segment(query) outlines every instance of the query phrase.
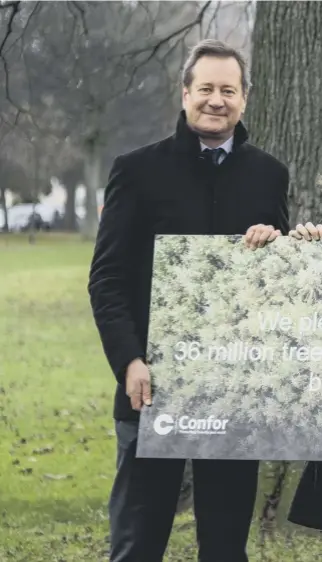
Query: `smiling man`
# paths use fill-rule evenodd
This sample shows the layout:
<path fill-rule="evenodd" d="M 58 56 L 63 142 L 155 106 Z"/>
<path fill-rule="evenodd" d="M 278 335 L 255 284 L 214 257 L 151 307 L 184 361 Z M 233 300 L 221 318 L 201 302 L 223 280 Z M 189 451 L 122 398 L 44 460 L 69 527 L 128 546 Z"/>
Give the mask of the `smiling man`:
<path fill-rule="evenodd" d="M 136 459 L 136 448 L 140 411 L 143 405 L 150 406 L 152 401 L 150 375 L 146 357 L 155 234 L 245 234 L 245 243 L 252 250 L 274 241 L 276 237 L 289 232 L 287 199 L 288 185 L 288 170 L 284 164 L 248 142 L 248 134 L 242 120 L 250 84 L 247 66 L 241 54 L 225 44 L 207 39 L 193 49 L 183 69 L 182 107 L 174 135 L 116 158 L 110 173 L 90 274 L 88 287 L 94 316 L 106 356 L 117 381 L 114 411 L 117 440 L 117 471 L 109 503 L 111 549 L 109 562 L 162 562 L 173 523 L 185 464 L 181 459 Z M 193 460 L 194 504 L 199 552 L 199 562 L 247 562 L 246 546 L 256 494 L 258 461 Z"/>
<path fill-rule="evenodd" d="M 245 76 L 244 85 L 241 80 L 241 70 L 238 62 L 235 57 L 222 58 L 203 56 L 192 66 L 187 65 L 184 76 L 183 103 L 189 126 L 199 137 L 202 142 L 213 148 L 217 148 L 224 143 L 233 139 L 234 129 L 246 107 L 247 95 L 248 88 Z"/>

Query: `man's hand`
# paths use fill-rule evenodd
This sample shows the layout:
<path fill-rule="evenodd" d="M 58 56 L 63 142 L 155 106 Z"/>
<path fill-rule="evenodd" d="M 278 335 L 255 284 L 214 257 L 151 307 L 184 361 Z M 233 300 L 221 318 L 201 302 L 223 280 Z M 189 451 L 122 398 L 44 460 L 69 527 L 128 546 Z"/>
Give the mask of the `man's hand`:
<path fill-rule="evenodd" d="M 248 248 L 255 250 L 259 247 L 263 247 L 266 243 L 274 241 L 278 236 L 281 236 L 281 230 L 275 230 L 272 225 L 267 225 L 259 224 L 251 227 L 247 230 L 245 237 L 245 243 Z"/>
<path fill-rule="evenodd" d="M 293 237 L 299 240 L 303 238 L 308 241 L 317 240 L 322 240 L 322 225 L 320 224 L 314 226 L 311 222 L 307 222 L 304 227 L 300 222 L 297 226 L 295 230 L 290 230 L 289 236 Z"/>
<path fill-rule="evenodd" d="M 128 365 L 126 373 L 126 394 L 131 400 L 132 409 L 139 411 L 141 410 L 143 404 L 149 406 L 152 404 L 151 389 L 151 381 L 149 369 L 141 359 L 136 359 Z"/>

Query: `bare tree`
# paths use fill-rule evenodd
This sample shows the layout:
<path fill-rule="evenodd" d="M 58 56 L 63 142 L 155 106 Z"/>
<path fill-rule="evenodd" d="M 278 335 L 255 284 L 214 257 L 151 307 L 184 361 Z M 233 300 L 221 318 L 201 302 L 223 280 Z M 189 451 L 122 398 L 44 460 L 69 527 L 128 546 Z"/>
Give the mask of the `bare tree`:
<path fill-rule="evenodd" d="M 83 176 L 87 191 L 86 235 L 93 238 L 96 234 L 98 218 L 96 196 L 97 191 L 104 183 L 103 176 L 114 153 L 128 150 L 139 143 L 143 144 L 168 133 L 177 109 L 178 92 L 174 92 L 173 83 L 177 81 L 188 38 L 201 23 L 211 2 L 207 1 L 200 6 L 195 2 L 182 3 L 178 2 L 140 2 L 136 4 L 119 2 L 104 3 L 90 2 L 38 3 L 15 3 L 7 8 L 7 19 L 11 22 L 3 41 L 3 88 L 2 113 L 13 126 L 17 126 L 32 138 L 44 138 L 49 135 L 62 140 L 68 139 L 82 152 L 84 164 Z"/>

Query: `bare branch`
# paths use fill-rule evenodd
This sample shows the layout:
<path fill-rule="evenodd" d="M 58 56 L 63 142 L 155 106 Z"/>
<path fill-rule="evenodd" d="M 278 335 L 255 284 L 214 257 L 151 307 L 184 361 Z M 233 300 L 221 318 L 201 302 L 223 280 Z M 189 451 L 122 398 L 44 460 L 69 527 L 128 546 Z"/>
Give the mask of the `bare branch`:
<path fill-rule="evenodd" d="M 208 37 L 210 32 L 210 30 L 214 22 L 216 22 L 216 20 L 218 13 L 222 6 L 221 7 L 222 2 L 220 0 L 217 4 L 213 14 L 210 19 L 206 33 L 205 32 L 205 37 Z"/>
<path fill-rule="evenodd" d="M 3 52 L 3 51 L 8 40 L 13 31 L 13 23 L 16 16 L 19 11 L 20 7 L 21 1 L 16 1 L 18 2 L 13 2 L 9 5 L 12 9 L 7 26 L 7 30 L 5 36 L 0 45 L 0 59 L 2 60 L 5 74 L 5 85 L 6 97 L 9 102 L 14 106 L 18 113 L 27 112 L 23 108 L 19 106 L 12 100 L 9 87 L 9 73 L 8 64 Z M 17 115 L 15 120 L 19 119 L 19 115 Z"/>
<path fill-rule="evenodd" d="M 18 4 L 21 2 L 11 1 L 13 2 L 2 3 L 1 1 L 0 6 L 0 10 L 2 10 L 13 7 L 18 3 Z"/>
<path fill-rule="evenodd" d="M 87 36 L 89 35 L 89 32 L 87 24 L 85 15 L 86 13 L 85 9 L 79 5 L 79 3 L 75 0 L 71 1 L 71 3 L 78 12 L 79 12 L 82 23 L 84 35 Z M 66 3 L 69 4 L 69 2 Z"/>
<path fill-rule="evenodd" d="M 234 28 L 231 28 L 225 39 L 228 43 L 230 39 L 235 30 L 239 28 L 239 26 L 240 26 L 245 14 L 246 14 L 247 17 L 247 2 L 246 5 L 246 10 L 244 5 L 244 10 L 241 11 L 238 17 L 238 19 Z"/>
<path fill-rule="evenodd" d="M 3 143 L 8 135 L 14 131 L 15 134 L 20 138 L 24 140 L 30 141 L 29 137 L 26 135 L 25 131 L 17 127 L 21 113 L 19 112 L 18 111 L 15 117 L 14 123 L 11 123 L 4 118 L 2 114 L 0 117 L 0 121 L 1 119 L 3 126 L 4 124 L 7 128 L 7 129 L 4 133 L 0 139 L 0 145 L 1 147 Z"/>
<path fill-rule="evenodd" d="M 38 13 L 41 8 L 41 0 L 37 1 L 34 7 L 29 15 L 26 23 L 24 28 L 23 28 L 22 32 L 16 39 L 3 53 L 5 55 L 22 39 L 24 39 L 25 33 L 28 28 L 28 27 L 33 16 L 37 13 Z"/>
<path fill-rule="evenodd" d="M 204 15 L 211 4 L 211 1 L 208 1 L 202 8 L 195 19 L 191 22 L 187 24 L 176 30 L 160 40 L 152 47 L 146 47 L 132 52 L 127 54 L 127 56 L 133 56 L 144 53 L 144 52 L 151 51 L 148 57 L 134 68 L 132 73 L 128 84 L 125 90 L 126 94 L 131 87 L 132 87 L 134 79 L 139 69 L 141 68 L 146 64 L 153 58 L 163 45 L 167 43 L 172 39 L 187 32 L 186 34 L 190 32 L 194 27 L 202 23 Z"/>
<path fill-rule="evenodd" d="M 150 25 L 150 32 L 152 36 L 155 32 L 156 20 L 156 18 L 153 18 L 151 13 L 146 4 L 148 4 L 144 1 L 140 1 L 142 0 L 138 1 L 138 5 L 145 11 L 148 21 Z"/>
<path fill-rule="evenodd" d="M 122 28 L 122 32 L 121 32 L 123 37 L 127 37 L 128 35 L 128 29 L 129 29 L 132 22 L 133 16 L 130 12 L 126 14 L 126 11 L 125 14 L 122 14 L 122 24 L 123 22 Z M 142 8 L 144 9 L 140 2 L 138 2 L 138 5 Z M 148 13 L 150 11 L 145 8 L 146 13 Z M 151 34 L 153 34 L 153 32 L 151 29 Z M 127 15 L 127 17 L 124 16 Z"/>
<path fill-rule="evenodd" d="M 18 2 L 13 2 L 9 5 L 0 6 L 3 8 L 11 7 L 12 9 L 7 27 L 7 31 L 3 40 L 1 44 L 0 45 L 0 55 L 2 59 L 3 54 L 3 50 L 13 30 L 12 28 L 14 19 L 17 14 L 19 10 L 21 1 L 16 1 Z"/>
<path fill-rule="evenodd" d="M 201 23 L 206 12 L 212 2 L 209 0 L 203 7 L 200 11 L 195 19 L 191 22 L 185 25 L 166 36 L 158 41 L 154 46 L 150 46 L 146 47 L 130 52 L 126 53 L 121 56 L 135 56 L 146 52 L 151 51 L 149 57 L 145 60 L 143 64 L 150 61 L 153 57 L 159 50 L 162 46 L 172 39 L 188 30 L 192 30 L 193 28 Z"/>

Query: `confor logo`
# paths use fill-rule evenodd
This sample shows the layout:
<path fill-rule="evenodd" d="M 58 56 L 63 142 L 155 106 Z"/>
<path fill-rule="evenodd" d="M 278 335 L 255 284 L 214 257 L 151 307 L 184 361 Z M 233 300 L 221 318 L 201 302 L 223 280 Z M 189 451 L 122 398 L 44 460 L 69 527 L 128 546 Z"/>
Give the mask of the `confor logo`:
<path fill-rule="evenodd" d="M 167 414 L 161 414 L 155 419 L 154 424 L 154 429 L 157 434 L 162 435 L 166 435 L 170 433 L 173 430 L 174 426 L 174 420 L 172 416 Z"/>
<path fill-rule="evenodd" d="M 175 419 L 170 414 L 161 414 L 154 420 L 154 429 L 157 434 L 163 436 L 167 435 L 172 431 L 183 434 L 217 434 L 221 435 L 226 434 L 228 419 L 219 419 L 212 415 L 211 415 L 206 418 L 194 418 L 187 415 L 180 416 L 179 418 Z"/>

